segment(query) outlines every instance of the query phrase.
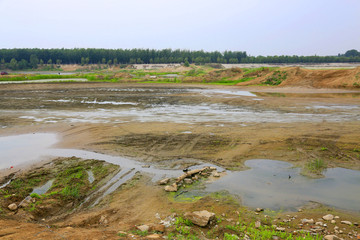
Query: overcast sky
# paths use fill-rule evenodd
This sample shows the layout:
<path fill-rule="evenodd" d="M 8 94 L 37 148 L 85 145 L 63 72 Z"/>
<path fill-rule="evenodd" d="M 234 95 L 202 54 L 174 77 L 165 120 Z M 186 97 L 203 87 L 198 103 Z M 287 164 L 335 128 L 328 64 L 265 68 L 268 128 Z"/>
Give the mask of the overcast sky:
<path fill-rule="evenodd" d="M 336 55 L 350 49 L 360 50 L 360 0 L 125 0 L 0 0 L 0 48 L 148 48 L 161 49 L 165 48 L 213 51 L 217 50 L 222 51 L 226 50 L 245 51 L 252 56 L 263 55 Z"/>

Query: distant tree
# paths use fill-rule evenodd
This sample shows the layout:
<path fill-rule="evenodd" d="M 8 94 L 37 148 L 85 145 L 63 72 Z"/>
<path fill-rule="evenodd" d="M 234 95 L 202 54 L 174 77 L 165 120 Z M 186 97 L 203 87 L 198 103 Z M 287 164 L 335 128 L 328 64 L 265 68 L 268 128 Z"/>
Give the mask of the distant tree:
<path fill-rule="evenodd" d="M 104 58 L 102 58 L 102 64 L 106 64 L 106 59 Z"/>
<path fill-rule="evenodd" d="M 30 56 L 30 66 L 34 69 L 36 69 L 38 66 L 39 60 L 37 56 L 33 54 Z"/>
<path fill-rule="evenodd" d="M 83 57 L 81 57 L 81 66 L 85 65 L 86 63 L 85 58 Z"/>
<path fill-rule="evenodd" d="M 12 58 L 10 62 L 9 67 L 10 69 L 15 70 L 18 68 L 18 64 L 16 59 L 14 58 Z"/>
<path fill-rule="evenodd" d="M 41 58 L 39 62 L 41 67 L 42 66 L 44 65 L 44 62 Z"/>
<path fill-rule="evenodd" d="M 113 59 L 113 64 L 116 65 L 118 64 L 118 59 L 116 58 Z"/>
<path fill-rule="evenodd" d="M 184 64 L 185 67 L 189 67 L 190 65 L 188 59 L 186 57 Z"/>
<path fill-rule="evenodd" d="M 52 59 L 49 59 L 47 62 L 47 64 L 52 65 L 53 64 Z"/>
<path fill-rule="evenodd" d="M 112 66 L 112 60 L 108 60 L 107 64 L 110 66 L 111 64 Z"/>
<path fill-rule="evenodd" d="M 89 57 L 86 57 L 85 60 L 85 64 L 87 64 L 88 65 L 90 61 Z"/>
<path fill-rule="evenodd" d="M 59 65 L 63 62 L 62 61 L 61 59 L 57 59 L 56 62 L 57 65 Z"/>
<path fill-rule="evenodd" d="M 29 66 L 28 62 L 24 59 L 22 59 L 22 60 L 18 62 L 18 69 L 27 69 Z"/>
<path fill-rule="evenodd" d="M 353 49 L 351 50 L 346 51 L 345 55 L 344 53 L 345 57 L 355 57 L 360 56 L 360 52 L 356 51 L 358 50 Z"/>

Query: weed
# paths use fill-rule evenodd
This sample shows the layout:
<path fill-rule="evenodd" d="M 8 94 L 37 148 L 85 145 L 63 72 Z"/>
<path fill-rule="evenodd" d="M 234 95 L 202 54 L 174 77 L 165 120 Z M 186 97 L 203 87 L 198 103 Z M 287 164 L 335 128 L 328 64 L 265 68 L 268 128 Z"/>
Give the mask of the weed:
<path fill-rule="evenodd" d="M 144 237 L 148 235 L 148 231 L 134 230 L 131 232 L 136 235 L 143 236 Z"/>
<path fill-rule="evenodd" d="M 237 235 L 225 233 L 224 236 L 224 240 L 236 240 L 240 238 L 237 236 Z"/>
<path fill-rule="evenodd" d="M 319 150 L 323 151 L 327 151 L 329 149 L 325 147 L 321 147 L 321 149 Z"/>
<path fill-rule="evenodd" d="M 287 75 L 286 71 L 279 72 L 281 71 L 275 71 L 272 76 L 268 77 L 263 83 L 267 85 L 271 85 L 274 86 L 278 85 L 282 83 L 282 81 L 286 80 L 287 76 Z"/>
<path fill-rule="evenodd" d="M 327 167 L 325 162 L 321 159 L 315 159 L 311 161 L 307 164 L 307 168 L 312 172 L 316 173 L 320 173 L 326 169 L 326 167 Z"/>
<path fill-rule="evenodd" d="M 62 193 L 60 194 L 66 198 L 79 198 L 80 196 L 79 191 L 79 187 L 77 186 L 67 186 L 59 193 Z"/>
<path fill-rule="evenodd" d="M 118 233 L 117 236 L 122 237 L 127 237 L 127 234 L 123 233 Z"/>
<path fill-rule="evenodd" d="M 42 197 L 40 195 L 36 193 L 32 193 L 30 196 L 30 197 L 39 199 Z"/>

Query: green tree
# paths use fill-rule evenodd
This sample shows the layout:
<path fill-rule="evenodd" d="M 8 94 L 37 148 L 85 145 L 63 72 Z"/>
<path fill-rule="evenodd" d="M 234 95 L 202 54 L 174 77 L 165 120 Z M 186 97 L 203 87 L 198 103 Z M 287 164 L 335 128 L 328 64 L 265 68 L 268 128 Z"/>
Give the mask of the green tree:
<path fill-rule="evenodd" d="M 33 54 L 30 56 L 30 66 L 34 69 L 36 69 L 38 66 L 39 60 L 37 56 Z"/>
<path fill-rule="evenodd" d="M 185 67 L 189 67 L 190 65 L 188 59 L 186 57 L 184 64 Z"/>
<path fill-rule="evenodd" d="M 18 64 L 16 59 L 14 58 L 12 58 L 10 62 L 9 67 L 10 69 L 15 70 L 18 68 Z"/>

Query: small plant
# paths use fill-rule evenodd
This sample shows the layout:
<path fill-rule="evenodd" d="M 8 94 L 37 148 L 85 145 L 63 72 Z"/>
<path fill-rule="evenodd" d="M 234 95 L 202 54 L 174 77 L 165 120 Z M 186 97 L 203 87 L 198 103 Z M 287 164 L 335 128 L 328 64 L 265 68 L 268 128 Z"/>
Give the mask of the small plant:
<path fill-rule="evenodd" d="M 271 76 L 267 78 L 266 79 L 263 83 L 267 85 L 278 85 L 282 83 L 282 81 L 286 80 L 287 76 L 287 73 L 285 71 L 279 72 L 281 71 L 275 71 L 272 76 Z"/>
<path fill-rule="evenodd" d="M 327 151 L 329 149 L 325 147 L 321 147 L 321 149 L 319 150 L 323 151 Z"/>
<path fill-rule="evenodd" d="M 42 197 L 40 195 L 36 193 L 32 193 L 30 196 L 31 198 L 35 198 L 39 199 Z"/>
<path fill-rule="evenodd" d="M 137 235 L 144 237 L 148 235 L 148 231 L 135 230 L 131 232 L 134 234 Z"/>
<path fill-rule="evenodd" d="M 237 236 L 237 235 L 225 233 L 224 236 L 224 240 L 236 240 L 240 238 Z"/>
<path fill-rule="evenodd" d="M 327 167 L 325 162 L 321 159 L 315 159 L 311 161 L 307 164 L 307 168 L 312 172 L 316 173 L 320 173 Z"/>

